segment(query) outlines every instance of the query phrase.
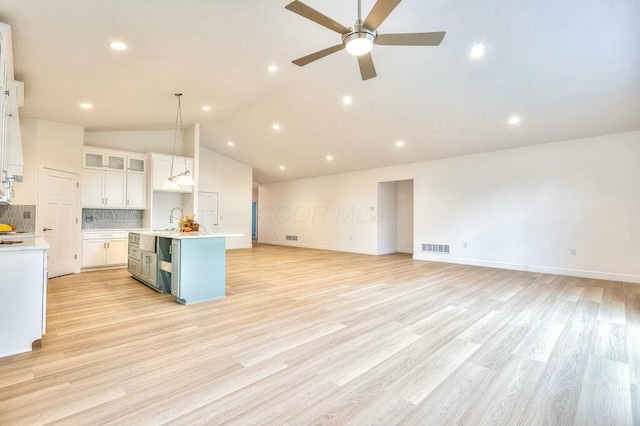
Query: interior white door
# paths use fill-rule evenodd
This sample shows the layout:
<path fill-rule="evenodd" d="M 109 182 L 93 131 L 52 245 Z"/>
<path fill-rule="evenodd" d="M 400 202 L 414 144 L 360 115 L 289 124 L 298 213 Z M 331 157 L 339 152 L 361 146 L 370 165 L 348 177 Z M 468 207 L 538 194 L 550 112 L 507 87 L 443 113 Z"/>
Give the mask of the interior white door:
<path fill-rule="evenodd" d="M 74 273 L 76 269 L 78 225 L 78 174 L 42 168 L 39 177 L 40 185 L 38 207 L 38 222 L 45 238 L 50 246 L 47 257 L 49 278 Z"/>
<path fill-rule="evenodd" d="M 218 221 L 218 194 L 210 192 L 200 192 L 198 199 L 198 215 L 196 220 L 207 232 L 219 232 Z"/>

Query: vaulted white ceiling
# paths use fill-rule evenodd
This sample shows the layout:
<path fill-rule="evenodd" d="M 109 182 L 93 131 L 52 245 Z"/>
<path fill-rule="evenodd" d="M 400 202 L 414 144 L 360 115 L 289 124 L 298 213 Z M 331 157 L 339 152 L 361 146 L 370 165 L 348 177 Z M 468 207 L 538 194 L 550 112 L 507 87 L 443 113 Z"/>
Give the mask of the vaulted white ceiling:
<path fill-rule="evenodd" d="M 289 61 L 340 42 L 340 36 L 283 8 L 289 0 L 120 0 L 100 1 L 2 0 L 0 21 L 12 24 L 16 77 L 25 82 L 26 96 L 22 116 L 79 124 L 90 130 L 135 130 L 172 129 L 175 117 L 175 92 L 183 92 L 185 124 L 202 123 L 201 144 L 255 168 L 255 180 L 262 183 L 378 167 L 631 130 L 640 129 L 640 4 L 639 0 L 487 1 L 403 0 L 379 29 L 380 33 L 448 31 L 440 48 L 376 46 L 372 53 L 378 74 L 378 78 L 362 82 L 355 58 L 342 51 L 300 69 Z M 354 24 L 357 0 L 306 0 L 305 3 L 346 26 Z M 468 57 L 471 46 L 480 42 L 486 46 L 486 55 L 477 61 Z M 109 41 L 124 40 L 130 48 L 122 53 L 108 49 Z M 523 118 L 519 126 L 509 126 L 506 121 L 515 113 Z M 366 16 L 375 1 L 363 0 L 363 12 Z M 354 98 L 351 107 L 341 104 L 344 94 Z M 88 101 L 95 107 L 87 112 L 77 106 Z M 266 67 L 277 63 L 279 71 L 271 74 Z M 397 140 L 406 141 L 403 148 L 394 147 Z M 272 130 L 273 122 L 281 125 L 279 133 Z M 210 112 L 201 111 L 204 104 L 213 107 Z"/>

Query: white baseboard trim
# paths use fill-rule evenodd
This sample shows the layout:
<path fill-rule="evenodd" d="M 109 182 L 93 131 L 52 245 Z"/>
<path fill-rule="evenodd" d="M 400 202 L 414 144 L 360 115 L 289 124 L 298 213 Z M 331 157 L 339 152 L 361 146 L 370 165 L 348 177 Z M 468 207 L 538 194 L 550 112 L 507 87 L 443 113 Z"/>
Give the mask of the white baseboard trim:
<path fill-rule="evenodd" d="M 377 252 L 372 250 L 355 249 L 347 247 L 327 246 L 316 245 L 312 244 L 307 244 L 300 242 L 285 241 L 263 240 L 258 240 L 259 245 L 260 244 L 276 245 L 285 246 L 296 247 L 312 249 L 336 251 L 361 254 L 376 255 L 381 254 Z"/>
<path fill-rule="evenodd" d="M 382 255 L 399 253 L 412 254 L 413 254 L 413 250 L 412 249 L 408 249 L 392 248 L 394 249 L 381 250 L 376 252 L 377 255 Z"/>
<path fill-rule="evenodd" d="M 422 254 L 414 254 L 413 259 L 420 260 L 478 266 L 541 273 L 549 274 L 573 276 L 577 277 L 636 283 L 640 284 L 640 275 L 623 274 L 615 273 L 569 269 L 541 266 L 517 264 L 489 261 L 434 255 Z"/>
<path fill-rule="evenodd" d="M 397 253 L 399 251 L 395 248 L 391 249 L 379 250 L 374 254 L 379 255 L 384 255 Z"/>

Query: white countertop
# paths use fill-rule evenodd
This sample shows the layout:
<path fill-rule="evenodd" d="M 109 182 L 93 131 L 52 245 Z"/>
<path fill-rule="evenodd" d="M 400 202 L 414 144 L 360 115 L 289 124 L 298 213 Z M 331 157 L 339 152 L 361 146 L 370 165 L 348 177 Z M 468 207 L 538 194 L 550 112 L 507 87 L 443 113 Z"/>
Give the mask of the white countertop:
<path fill-rule="evenodd" d="M 217 233 L 183 232 L 178 232 L 156 231 L 152 231 L 148 232 L 143 232 L 140 234 L 148 235 L 152 235 L 160 237 L 178 239 L 208 238 L 222 238 L 243 236 L 245 234 L 233 233 Z"/>
<path fill-rule="evenodd" d="M 149 231 L 149 229 L 147 228 L 116 228 L 114 229 L 82 229 L 81 232 L 86 233 L 99 233 L 120 232 L 135 232 L 140 233 Z"/>
<path fill-rule="evenodd" d="M 13 244 L 0 245 L 0 253 L 4 252 L 15 251 L 40 250 L 48 250 L 50 247 L 46 240 L 40 237 L 26 237 L 22 238 L 20 237 L 12 236 L 12 238 L 8 238 L 0 237 L 0 240 L 18 240 L 22 241 L 21 243 Z"/>

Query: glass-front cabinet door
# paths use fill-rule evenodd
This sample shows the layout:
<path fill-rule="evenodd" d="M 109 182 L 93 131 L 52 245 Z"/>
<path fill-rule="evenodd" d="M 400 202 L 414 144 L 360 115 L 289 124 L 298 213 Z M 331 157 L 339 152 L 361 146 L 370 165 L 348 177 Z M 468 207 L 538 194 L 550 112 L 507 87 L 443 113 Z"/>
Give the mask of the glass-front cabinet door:
<path fill-rule="evenodd" d="M 129 158 L 128 156 L 128 172 L 135 173 L 139 173 L 143 174 L 146 173 L 146 158 L 144 157 L 134 157 L 130 156 Z"/>
<path fill-rule="evenodd" d="M 125 172 L 126 157 L 121 155 L 109 154 L 108 153 L 107 158 L 106 167 L 110 170 L 116 171 L 120 171 Z"/>
<path fill-rule="evenodd" d="M 105 164 L 105 154 L 98 152 L 84 151 L 84 168 L 91 168 L 102 169 Z"/>

